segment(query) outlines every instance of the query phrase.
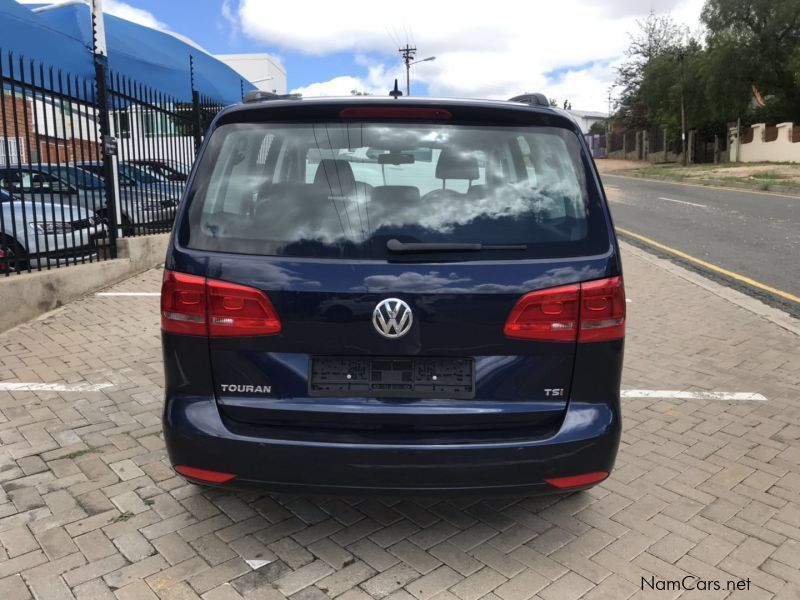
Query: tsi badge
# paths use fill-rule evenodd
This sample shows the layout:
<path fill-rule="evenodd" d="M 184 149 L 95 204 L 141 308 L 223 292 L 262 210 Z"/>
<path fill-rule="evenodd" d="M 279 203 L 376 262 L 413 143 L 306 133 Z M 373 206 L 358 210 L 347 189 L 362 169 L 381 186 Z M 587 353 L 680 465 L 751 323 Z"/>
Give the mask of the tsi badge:
<path fill-rule="evenodd" d="M 246 394 L 244 393 L 257 394 L 271 394 L 271 385 L 255 385 L 233 384 L 221 384 L 221 388 L 222 392 Z"/>
<path fill-rule="evenodd" d="M 410 307 L 405 301 L 395 298 L 389 298 L 383 300 L 377 304 L 373 312 L 373 324 L 377 332 L 384 337 L 394 339 L 404 336 L 411 328 L 413 321 L 413 315 Z"/>
<path fill-rule="evenodd" d="M 546 396 L 553 397 L 562 397 L 566 394 L 564 388 L 545 388 L 544 391 Z"/>

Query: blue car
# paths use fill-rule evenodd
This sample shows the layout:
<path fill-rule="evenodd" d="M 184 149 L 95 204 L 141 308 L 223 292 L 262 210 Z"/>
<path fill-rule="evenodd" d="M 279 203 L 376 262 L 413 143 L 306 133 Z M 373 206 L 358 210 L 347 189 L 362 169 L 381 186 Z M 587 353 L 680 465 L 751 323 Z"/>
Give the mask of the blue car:
<path fill-rule="evenodd" d="M 163 424 L 168 453 L 175 471 L 190 481 L 207 485 L 300 493 L 352 494 L 530 494 L 566 492 L 588 488 L 604 480 L 613 468 L 621 434 L 620 390 L 625 324 L 625 300 L 620 255 L 603 189 L 578 125 L 539 95 L 517 102 L 371 97 L 250 100 L 223 110 L 214 120 L 188 181 L 167 252 L 161 300 L 162 339 L 166 383 Z"/>

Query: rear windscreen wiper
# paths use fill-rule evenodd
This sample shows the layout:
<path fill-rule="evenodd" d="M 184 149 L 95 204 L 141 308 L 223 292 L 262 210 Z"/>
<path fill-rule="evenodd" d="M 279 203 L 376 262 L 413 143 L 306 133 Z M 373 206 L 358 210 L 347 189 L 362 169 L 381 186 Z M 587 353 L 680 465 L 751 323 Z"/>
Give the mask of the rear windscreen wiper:
<path fill-rule="evenodd" d="M 432 243 L 402 242 L 396 239 L 389 239 L 386 244 L 388 249 L 393 252 L 409 253 L 426 252 L 459 252 L 489 250 L 526 250 L 528 246 L 524 244 L 508 245 L 492 244 L 470 243 Z"/>

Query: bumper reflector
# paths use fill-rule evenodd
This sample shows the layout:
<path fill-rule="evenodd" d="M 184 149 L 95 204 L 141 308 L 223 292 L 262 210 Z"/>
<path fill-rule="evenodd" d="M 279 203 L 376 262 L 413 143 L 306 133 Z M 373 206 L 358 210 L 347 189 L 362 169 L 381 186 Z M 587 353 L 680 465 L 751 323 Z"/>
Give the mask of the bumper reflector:
<path fill-rule="evenodd" d="M 603 471 L 598 471 L 579 475 L 545 479 L 546 482 L 555 487 L 561 489 L 580 487 L 597 483 L 608 477 L 608 473 Z"/>
<path fill-rule="evenodd" d="M 237 475 L 232 474 L 197 468 L 181 465 L 174 466 L 175 471 L 182 475 L 196 480 L 205 481 L 211 483 L 224 483 L 234 479 Z"/>

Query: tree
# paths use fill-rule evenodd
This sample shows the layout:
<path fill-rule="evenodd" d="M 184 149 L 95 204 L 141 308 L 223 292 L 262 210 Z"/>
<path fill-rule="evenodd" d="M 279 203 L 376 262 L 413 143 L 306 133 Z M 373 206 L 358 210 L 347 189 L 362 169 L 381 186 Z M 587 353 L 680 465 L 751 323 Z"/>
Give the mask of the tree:
<path fill-rule="evenodd" d="M 749 103 L 754 85 L 765 98 L 769 112 L 776 116 L 782 114 L 787 118 L 800 118 L 800 2 L 796 0 L 707 0 L 701 17 L 708 30 L 707 40 L 708 52 L 707 74 L 709 99 L 720 104 L 730 117 L 735 117 L 734 111 L 741 112 Z"/>
<path fill-rule="evenodd" d="M 600 121 L 596 121 L 590 126 L 589 131 L 590 134 L 603 134 L 607 133 L 607 126 L 606 122 Z"/>
<path fill-rule="evenodd" d="M 646 70 L 653 60 L 679 46 L 686 35 L 685 29 L 680 28 L 668 15 L 658 15 L 652 10 L 644 21 L 636 21 L 640 31 L 630 36 L 630 43 L 625 55 L 627 60 L 617 69 L 616 85 L 621 88 L 619 100 L 619 115 L 627 127 L 641 128 L 650 125 L 650 117 L 647 104 L 641 94 L 641 90 Z"/>

